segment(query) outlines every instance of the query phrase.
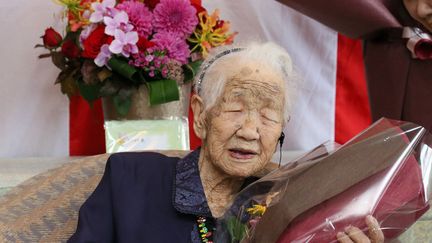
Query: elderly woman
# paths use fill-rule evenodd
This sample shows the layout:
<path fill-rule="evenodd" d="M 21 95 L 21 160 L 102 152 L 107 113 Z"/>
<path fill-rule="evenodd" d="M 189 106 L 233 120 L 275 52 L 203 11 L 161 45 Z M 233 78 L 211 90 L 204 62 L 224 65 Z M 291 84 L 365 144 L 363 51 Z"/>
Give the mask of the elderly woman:
<path fill-rule="evenodd" d="M 198 231 L 204 227 L 211 232 L 215 219 L 221 217 L 230 205 L 235 195 L 240 189 L 253 180 L 253 176 L 266 171 L 280 139 L 284 125 L 289 115 L 292 92 L 292 66 L 290 58 L 283 49 L 271 43 L 264 44 L 251 44 L 243 48 L 219 49 L 204 63 L 195 83 L 196 94 L 191 99 L 191 104 L 194 114 L 194 131 L 202 140 L 202 147 L 192 152 L 183 159 L 175 158 L 149 152 L 113 154 L 107 163 L 105 173 L 99 185 L 80 210 L 78 229 L 69 242 L 211 242 L 211 233 L 205 239 L 200 237 Z M 345 240 L 369 239 L 361 232 L 355 232 L 353 237 L 341 237 Z"/>

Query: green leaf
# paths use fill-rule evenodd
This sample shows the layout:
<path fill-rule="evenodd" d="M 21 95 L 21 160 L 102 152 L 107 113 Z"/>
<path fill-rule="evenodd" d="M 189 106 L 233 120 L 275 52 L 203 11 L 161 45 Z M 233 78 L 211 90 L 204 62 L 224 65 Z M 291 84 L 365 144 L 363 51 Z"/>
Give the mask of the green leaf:
<path fill-rule="evenodd" d="M 78 88 L 76 80 L 71 76 L 68 76 L 60 82 L 61 88 L 61 92 L 64 94 L 68 95 L 69 98 L 74 95 L 77 94 L 79 89 Z"/>
<path fill-rule="evenodd" d="M 185 83 L 190 81 L 193 80 L 193 79 L 198 72 L 199 69 L 203 61 L 202 60 L 198 60 L 194 62 L 192 62 L 188 64 L 183 65 L 182 67 L 184 74 L 185 77 L 184 80 Z"/>
<path fill-rule="evenodd" d="M 179 100 L 179 92 L 177 84 L 175 80 L 172 80 L 168 79 L 166 80 L 160 80 L 148 82 L 146 83 L 148 88 L 149 92 L 150 105 L 154 105 L 166 103 L 172 101 Z"/>
<path fill-rule="evenodd" d="M 64 70 L 66 69 L 66 60 L 63 54 L 59 52 L 53 52 L 51 53 L 52 61 L 56 67 L 57 66 L 59 69 Z"/>
<path fill-rule="evenodd" d="M 99 98 L 100 98 L 100 90 L 103 84 L 99 83 L 91 85 L 85 84 L 84 82 L 80 81 L 77 82 L 81 96 L 90 103 L 91 102 Z"/>
<path fill-rule="evenodd" d="M 247 230 L 247 226 L 235 217 L 230 217 L 227 221 L 227 228 L 229 233 L 231 237 L 231 243 L 241 242 L 240 241 L 245 237 Z"/>
<path fill-rule="evenodd" d="M 120 115 L 125 116 L 126 116 L 130 109 L 132 101 L 132 94 L 131 90 L 127 89 L 123 89 L 119 91 L 119 92 L 113 99 L 115 107 L 115 108 Z"/>
<path fill-rule="evenodd" d="M 61 93 L 66 94 L 70 97 L 73 95 L 77 94 L 79 90 L 76 80 L 77 80 L 76 76 L 77 72 L 78 74 L 79 68 L 76 68 L 70 67 L 60 72 L 55 82 L 55 84 L 60 84 L 61 86 Z"/>
<path fill-rule="evenodd" d="M 108 62 L 109 67 L 111 67 L 113 71 L 128 79 L 137 83 L 140 83 L 145 81 L 144 77 L 143 76 L 139 70 L 131 66 L 126 60 L 116 57 L 112 57 Z"/>

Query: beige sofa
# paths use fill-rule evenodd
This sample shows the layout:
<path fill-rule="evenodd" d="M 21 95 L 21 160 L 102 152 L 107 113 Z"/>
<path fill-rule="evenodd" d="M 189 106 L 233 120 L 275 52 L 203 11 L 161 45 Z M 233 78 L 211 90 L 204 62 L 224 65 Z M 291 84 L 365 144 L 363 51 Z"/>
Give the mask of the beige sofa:
<path fill-rule="evenodd" d="M 0 197 L 0 242 L 65 242 L 75 230 L 77 224 L 78 212 L 81 205 L 95 188 L 100 180 L 109 154 L 104 154 L 80 159 L 65 164 L 61 166 L 38 175 L 30 179 L 9 191 L 4 196 Z M 182 157 L 188 152 L 186 151 L 158 151 L 169 156 Z"/>

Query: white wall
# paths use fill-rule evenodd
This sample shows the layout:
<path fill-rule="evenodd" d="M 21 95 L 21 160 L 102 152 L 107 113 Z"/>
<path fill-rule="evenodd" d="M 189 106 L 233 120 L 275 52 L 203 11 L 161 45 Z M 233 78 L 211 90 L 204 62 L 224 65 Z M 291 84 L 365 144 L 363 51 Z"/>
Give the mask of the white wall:
<path fill-rule="evenodd" d="M 40 37 L 46 28 L 58 24 L 53 15 L 59 11 L 59 7 L 52 0 L 17 0 L 11 1 L 1 0 L 0 11 L 0 33 L 1 37 L 0 56 L 0 157 L 51 156 L 68 154 L 68 99 L 59 90 L 59 86 L 54 86 L 55 78 L 59 71 L 52 64 L 49 59 L 38 60 L 37 56 L 43 52 L 42 48 L 35 49 L 33 48 L 36 43 L 42 43 Z"/>

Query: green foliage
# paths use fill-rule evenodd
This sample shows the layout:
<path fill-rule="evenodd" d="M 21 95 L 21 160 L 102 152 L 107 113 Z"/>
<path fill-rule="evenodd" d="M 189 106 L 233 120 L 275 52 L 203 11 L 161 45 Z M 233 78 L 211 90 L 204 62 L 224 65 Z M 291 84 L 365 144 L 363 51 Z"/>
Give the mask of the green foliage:
<path fill-rule="evenodd" d="M 201 60 L 197 60 L 199 61 L 192 62 L 188 64 L 183 65 L 182 67 L 184 74 L 184 81 L 185 83 L 190 81 L 193 80 L 193 79 L 197 73 L 203 61 Z"/>
<path fill-rule="evenodd" d="M 51 51 L 51 56 L 53 64 L 61 70 L 65 70 L 66 68 L 66 59 L 64 55 L 60 52 L 53 51 L 52 53 Z"/>
<path fill-rule="evenodd" d="M 128 61 L 122 58 L 114 57 L 113 57 L 108 61 L 108 65 L 112 68 L 112 70 L 131 81 L 135 82 L 136 83 L 143 83 L 145 80 L 141 72 L 141 71 L 136 68 L 129 65 Z"/>
<path fill-rule="evenodd" d="M 68 67 L 61 71 L 57 78 L 55 82 L 55 84 L 60 84 L 61 86 L 61 92 L 64 94 L 68 95 L 68 97 L 78 94 L 79 90 L 78 86 L 76 81 L 79 74 L 79 68 L 71 66 Z"/>
<path fill-rule="evenodd" d="M 101 83 L 91 84 L 86 84 L 82 81 L 80 80 L 77 82 L 80 93 L 83 98 L 90 103 L 101 97 L 99 92 L 102 86 L 102 84 Z"/>
<path fill-rule="evenodd" d="M 231 237 L 231 243 L 235 243 L 239 242 L 245 238 L 247 231 L 247 226 L 244 224 L 239 220 L 236 217 L 232 216 L 227 221 L 227 228 L 229 233 Z"/>
<path fill-rule="evenodd" d="M 167 79 L 165 80 L 159 80 L 148 82 L 146 83 L 148 88 L 149 92 L 150 105 L 155 105 L 165 103 L 172 101 L 179 100 L 179 92 L 177 84 L 178 83 L 174 80 Z"/>

